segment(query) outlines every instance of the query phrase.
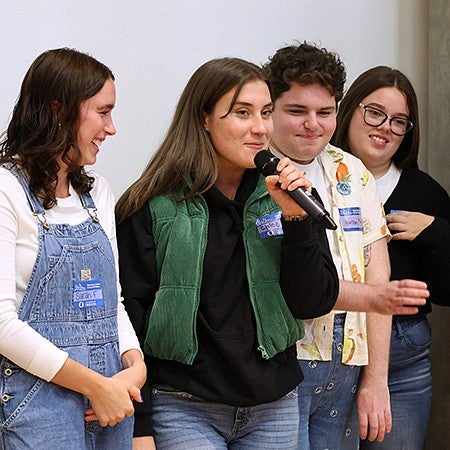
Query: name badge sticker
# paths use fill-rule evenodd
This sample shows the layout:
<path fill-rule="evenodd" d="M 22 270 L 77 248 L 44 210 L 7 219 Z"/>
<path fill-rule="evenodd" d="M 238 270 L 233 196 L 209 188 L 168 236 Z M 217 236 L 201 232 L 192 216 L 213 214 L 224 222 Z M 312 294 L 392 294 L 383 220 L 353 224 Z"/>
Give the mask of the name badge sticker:
<path fill-rule="evenodd" d="M 281 210 L 276 212 L 272 213 L 257 219 L 255 223 L 257 227 L 259 234 L 261 238 L 265 238 L 271 236 L 278 236 L 283 235 L 283 231 L 281 221 Z"/>
<path fill-rule="evenodd" d="M 350 207 L 348 208 L 339 208 L 340 221 L 343 227 L 344 231 L 362 231 L 362 226 L 361 207 Z"/>
<path fill-rule="evenodd" d="M 75 309 L 82 309 L 90 307 L 98 307 L 103 306 L 104 303 L 102 289 L 102 283 L 100 279 L 95 280 L 82 280 L 74 282 L 73 305 Z"/>

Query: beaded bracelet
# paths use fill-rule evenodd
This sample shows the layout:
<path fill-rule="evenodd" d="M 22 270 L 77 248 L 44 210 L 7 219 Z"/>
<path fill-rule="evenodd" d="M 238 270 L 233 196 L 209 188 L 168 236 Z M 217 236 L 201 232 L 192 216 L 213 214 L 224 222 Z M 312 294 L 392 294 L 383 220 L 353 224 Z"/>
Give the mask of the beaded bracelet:
<path fill-rule="evenodd" d="M 285 221 L 302 221 L 309 217 L 309 214 L 304 214 L 302 215 L 291 215 L 287 216 L 283 215 L 282 216 Z"/>

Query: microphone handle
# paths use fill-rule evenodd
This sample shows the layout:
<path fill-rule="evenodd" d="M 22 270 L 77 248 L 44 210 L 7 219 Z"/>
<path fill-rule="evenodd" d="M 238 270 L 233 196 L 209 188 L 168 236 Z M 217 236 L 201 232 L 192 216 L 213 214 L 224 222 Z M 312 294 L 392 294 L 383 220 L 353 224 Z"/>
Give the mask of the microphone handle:
<path fill-rule="evenodd" d="M 323 223 L 326 228 L 333 230 L 337 229 L 337 226 L 328 213 L 323 207 L 317 199 L 308 191 L 304 189 L 300 188 L 292 191 L 286 190 L 284 191 L 298 204 L 315 220 Z"/>
<path fill-rule="evenodd" d="M 315 220 L 318 222 L 322 222 L 326 228 L 333 230 L 337 229 L 337 226 L 328 213 L 317 199 L 308 191 L 302 188 L 299 188 L 293 191 L 285 190 L 297 204 Z M 268 150 L 262 150 L 255 155 L 254 160 L 256 166 L 264 176 L 279 174 L 276 168 L 278 163 L 280 160 Z"/>

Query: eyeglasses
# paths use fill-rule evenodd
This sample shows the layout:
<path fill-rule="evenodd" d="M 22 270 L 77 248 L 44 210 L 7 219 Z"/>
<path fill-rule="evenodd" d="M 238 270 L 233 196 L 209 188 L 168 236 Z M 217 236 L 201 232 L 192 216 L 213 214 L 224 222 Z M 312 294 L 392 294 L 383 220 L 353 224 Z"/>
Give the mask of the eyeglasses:
<path fill-rule="evenodd" d="M 390 130 L 396 135 L 402 136 L 409 132 L 413 127 L 413 122 L 403 117 L 395 116 L 389 116 L 383 111 L 377 108 L 359 103 L 361 104 L 357 105 L 364 109 L 364 121 L 367 125 L 376 127 L 380 126 L 384 123 L 389 119 Z"/>

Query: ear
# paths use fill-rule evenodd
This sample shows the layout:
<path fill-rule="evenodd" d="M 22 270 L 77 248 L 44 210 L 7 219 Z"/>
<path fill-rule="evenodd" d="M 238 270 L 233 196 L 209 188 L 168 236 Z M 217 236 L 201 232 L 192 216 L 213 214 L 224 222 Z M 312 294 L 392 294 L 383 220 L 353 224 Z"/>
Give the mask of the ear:
<path fill-rule="evenodd" d="M 210 116 L 204 111 L 202 111 L 203 125 L 206 131 L 209 132 L 210 132 L 209 126 Z"/>

